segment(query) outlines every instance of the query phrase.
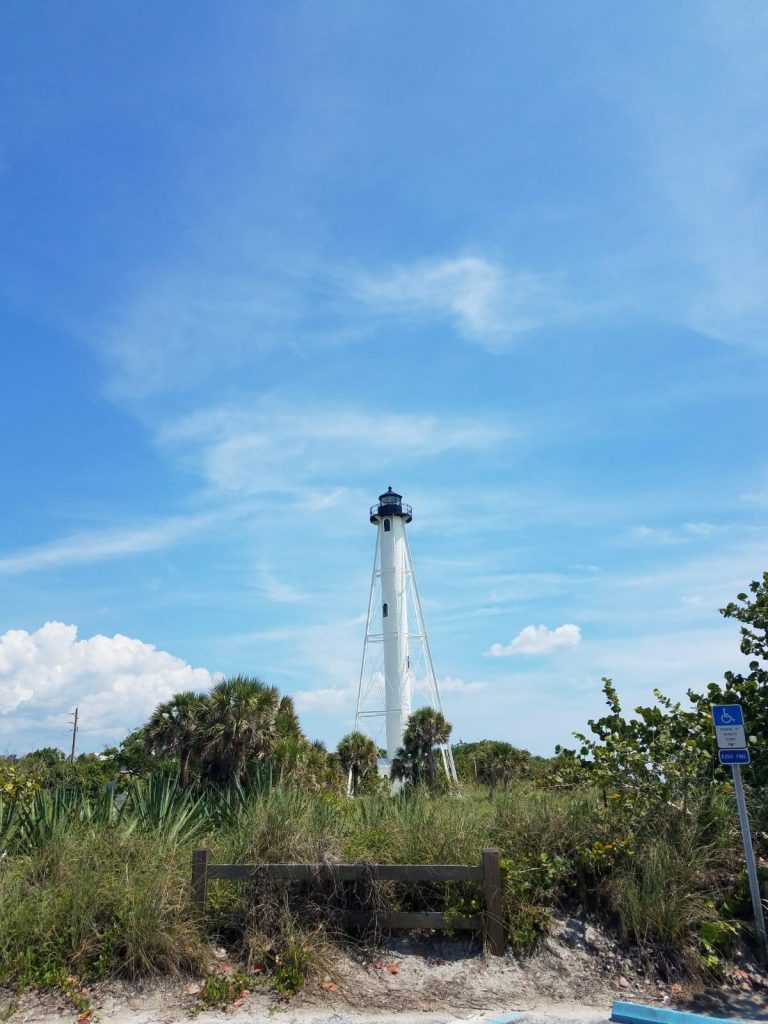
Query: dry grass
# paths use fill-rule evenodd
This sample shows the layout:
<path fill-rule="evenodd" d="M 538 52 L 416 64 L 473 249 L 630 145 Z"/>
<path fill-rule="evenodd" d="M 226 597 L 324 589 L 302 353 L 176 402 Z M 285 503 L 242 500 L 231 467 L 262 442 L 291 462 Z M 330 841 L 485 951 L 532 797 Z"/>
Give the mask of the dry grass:
<path fill-rule="evenodd" d="M 549 906 L 574 900 L 618 924 L 628 943 L 642 944 L 651 958 L 695 973 L 702 965 L 701 925 L 720 920 L 722 879 L 732 879 L 733 843 L 731 815 L 718 800 L 694 801 L 686 814 L 663 806 L 644 816 L 620 807 L 605 807 L 593 792 L 554 792 L 522 784 L 489 800 L 485 791 L 465 791 L 462 795 L 346 798 L 279 787 L 250 797 L 194 799 L 157 786 L 147 799 L 118 814 L 108 807 L 87 810 L 80 805 L 40 808 L 39 831 L 29 822 L 0 865 L 0 961 L 5 981 L 55 985 L 63 976 L 142 975 L 203 969 L 207 941 L 234 943 L 245 960 L 270 967 L 278 986 L 294 990 L 309 973 L 324 969 L 333 943 L 340 940 L 339 912 L 359 899 L 396 902 L 400 908 L 467 910 L 480 895 L 471 884 L 387 885 L 325 888 L 293 883 L 213 884 L 207 921 L 197 920 L 189 900 L 190 852 L 203 841 L 214 848 L 214 859 L 233 862 L 328 862 L 347 860 L 402 863 L 477 863 L 484 846 L 499 846 L 506 872 L 505 912 L 511 944 L 521 950 L 531 945 L 546 926 Z"/>

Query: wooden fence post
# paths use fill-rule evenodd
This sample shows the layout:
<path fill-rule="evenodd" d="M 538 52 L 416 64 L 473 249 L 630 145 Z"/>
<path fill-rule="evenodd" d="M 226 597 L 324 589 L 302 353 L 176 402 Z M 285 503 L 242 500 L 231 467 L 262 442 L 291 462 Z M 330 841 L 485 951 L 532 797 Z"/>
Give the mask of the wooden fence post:
<path fill-rule="evenodd" d="M 207 903 L 208 864 L 210 857 L 210 848 L 199 848 L 192 851 L 192 887 L 193 901 L 197 909 L 201 914 L 205 912 Z"/>
<path fill-rule="evenodd" d="M 505 952 L 505 930 L 503 914 L 502 885 L 499 852 L 496 848 L 482 850 L 483 883 L 486 908 L 485 913 L 485 936 L 488 949 L 492 955 L 503 956 Z"/>

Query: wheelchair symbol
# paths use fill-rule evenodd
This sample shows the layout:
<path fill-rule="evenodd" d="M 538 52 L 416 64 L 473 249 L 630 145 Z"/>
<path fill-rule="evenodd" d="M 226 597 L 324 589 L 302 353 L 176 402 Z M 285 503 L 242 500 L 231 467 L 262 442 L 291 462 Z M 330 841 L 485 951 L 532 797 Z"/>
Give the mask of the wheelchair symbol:
<path fill-rule="evenodd" d="M 737 720 L 726 710 L 721 711 L 721 724 L 725 725 L 735 723 Z"/>

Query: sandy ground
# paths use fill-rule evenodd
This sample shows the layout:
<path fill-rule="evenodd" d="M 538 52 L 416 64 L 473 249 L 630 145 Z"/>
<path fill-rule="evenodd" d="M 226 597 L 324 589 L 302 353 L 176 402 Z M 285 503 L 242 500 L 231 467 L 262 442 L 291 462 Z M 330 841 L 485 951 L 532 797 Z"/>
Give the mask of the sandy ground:
<path fill-rule="evenodd" d="M 224 1010 L 195 1012 L 199 984 L 190 980 L 140 989 L 115 983 L 92 991 L 92 1020 L 104 1024 L 176 1024 L 193 1018 L 201 1024 L 274 1020 L 290 1024 L 436 1024 L 465 1021 L 469 1024 L 506 1024 L 516 1019 L 525 1024 L 597 1024 L 608 1020 L 614 999 L 662 1005 L 743 1020 L 768 1021 L 768 990 L 763 977 L 747 970 L 737 971 L 739 984 L 708 992 L 691 992 L 648 975 L 638 961 L 618 948 L 614 940 L 599 930 L 574 919 L 561 917 L 552 934 L 535 955 L 521 962 L 510 954 L 502 958 L 484 956 L 466 940 L 411 937 L 392 939 L 378 949 L 351 947 L 338 957 L 327 976 L 318 978 L 290 1002 L 280 1002 L 265 985 Z M 77 1018 L 65 1001 L 52 996 L 26 996 L 10 1017 L 3 1017 L 3 1007 L 11 1008 L 10 993 L 0 1000 L 0 1018 L 23 1024 L 58 1024 Z"/>

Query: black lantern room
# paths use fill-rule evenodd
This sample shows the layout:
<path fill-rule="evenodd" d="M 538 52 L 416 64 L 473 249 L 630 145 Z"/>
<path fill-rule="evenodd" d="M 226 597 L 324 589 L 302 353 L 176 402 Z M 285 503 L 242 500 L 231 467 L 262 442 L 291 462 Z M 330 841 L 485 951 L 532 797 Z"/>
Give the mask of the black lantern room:
<path fill-rule="evenodd" d="M 402 518 L 406 524 L 412 521 L 412 510 L 411 506 L 402 502 L 402 495 L 394 492 L 391 485 L 386 492 L 379 496 L 378 504 L 371 507 L 370 512 L 370 522 L 375 524 L 380 517 L 390 516 L 396 516 Z"/>

